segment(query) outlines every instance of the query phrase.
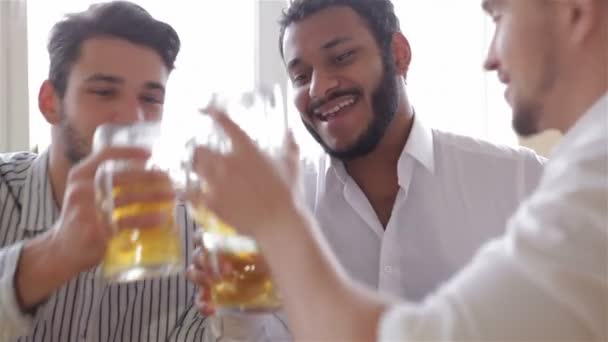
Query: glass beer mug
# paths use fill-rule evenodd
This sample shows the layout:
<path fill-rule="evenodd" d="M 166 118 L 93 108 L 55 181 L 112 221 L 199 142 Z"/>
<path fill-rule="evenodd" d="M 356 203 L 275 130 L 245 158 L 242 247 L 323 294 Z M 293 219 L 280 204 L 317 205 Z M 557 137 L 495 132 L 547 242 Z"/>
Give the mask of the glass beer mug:
<path fill-rule="evenodd" d="M 217 274 L 219 280 L 212 284 L 210 291 L 211 302 L 219 313 L 250 312 L 270 312 L 281 308 L 281 300 L 266 263 L 259 250 L 255 240 L 248 236 L 239 234 L 234 228 L 228 225 L 207 209 L 200 199 L 205 187 L 204 179 L 200 179 L 189 166 L 186 171 L 186 195 L 189 212 L 201 229 L 202 239 L 212 267 L 216 273 L 220 269 L 218 261 L 227 262 L 231 265 L 229 274 Z M 257 143 L 260 148 L 271 156 L 276 156 L 282 147 L 287 127 L 280 88 L 276 85 L 273 89 L 259 87 L 251 91 L 228 93 L 213 96 L 209 106 L 224 111 Z M 190 142 L 192 150 L 196 145 L 203 145 L 221 152 L 229 151 L 230 147 L 229 139 L 223 135 L 220 129 L 212 124 L 209 118 L 201 118 L 200 122 L 207 120 L 207 129 L 205 134 L 200 134 Z M 199 123 L 198 128 L 206 125 Z"/>
<path fill-rule="evenodd" d="M 112 175 L 118 171 L 135 168 L 145 170 L 164 170 L 168 168 L 159 157 L 160 132 L 160 122 L 138 122 L 130 125 L 120 125 L 108 124 L 98 127 L 94 136 L 93 148 L 98 149 L 105 146 L 128 146 L 145 148 L 151 150 L 151 158 L 144 164 L 136 164 L 132 161 L 120 160 L 107 161 L 98 168 L 96 176 L 96 195 L 99 209 L 114 230 L 115 235 L 110 240 L 102 265 L 102 276 L 112 282 L 124 282 L 174 274 L 184 269 L 181 239 L 174 215 L 176 199 L 160 198 L 156 201 L 137 202 L 117 205 L 116 198 L 126 193 L 139 194 L 162 192 L 165 188 L 170 190 L 174 187 L 168 173 L 165 180 L 158 180 L 153 184 L 135 181 L 126 185 L 114 186 Z M 155 213 L 163 213 L 172 219 L 159 225 L 150 227 L 117 227 L 117 222 L 122 219 Z"/>

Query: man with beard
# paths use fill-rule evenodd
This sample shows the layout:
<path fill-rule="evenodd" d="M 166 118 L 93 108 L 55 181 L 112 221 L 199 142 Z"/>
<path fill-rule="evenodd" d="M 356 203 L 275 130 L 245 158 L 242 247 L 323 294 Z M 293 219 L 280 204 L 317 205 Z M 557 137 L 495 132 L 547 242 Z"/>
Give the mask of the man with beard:
<path fill-rule="evenodd" d="M 135 149 L 111 148 L 92 153 L 91 146 L 94 131 L 100 124 L 161 120 L 166 83 L 180 48 L 179 37 L 172 27 L 155 19 L 141 7 L 127 2 L 117 1 L 90 6 L 88 10 L 70 15 L 55 25 L 50 36 L 48 47 L 50 58 L 49 78 L 41 86 L 39 94 L 39 109 L 52 127 L 52 142 L 48 150 L 39 155 L 24 152 L 0 154 L 0 341 L 65 341 L 88 340 L 101 341 L 200 340 L 204 330 L 203 317 L 190 307 L 193 289 L 182 275 L 129 283 L 109 284 L 100 279 L 98 269 L 111 234 L 95 210 L 93 180 L 97 166 L 107 159 L 146 159 L 147 152 Z M 179 207 L 177 211 L 187 250 L 191 249 L 192 222 L 187 221 L 184 208 Z M 156 217 L 150 224 L 168 217 Z"/>
<path fill-rule="evenodd" d="M 232 140 L 233 153 L 221 154 L 202 147 L 196 152 L 196 170 L 208 181 L 204 201 L 220 218 L 240 231 L 257 239 L 280 289 L 296 340 L 335 341 L 608 341 L 608 2 L 604 0 L 483 0 L 483 7 L 495 22 L 496 28 L 485 64 L 486 70 L 495 71 L 507 87 L 506 98 L 513 110 L 513 127 L 521 135 L 530 135 L 549 129 L 559 130 L 565 136 L 554 150 L 537 188 L 520 206 L 511 218 L 503 235 L 485 245 L 462 271 L 419 304 L 389 298 L 359 287 L 346 276 L 307 209 L 301 205 L 291 185 L 280 172 L 285 167 L 297 167 L 297 159 L 293 157 L 280 169 L 271 163 L 239 127 L 222 113 L 212 112 L 212 116 Z M 349 24 L 334 11 L 332 19 L 345 26 Z M 203 275 L 192 267 L 189 279 L 198 279 Z M 414 269 L 407 277 L 416 278 L 420 274 Z M 292 155 L 297 155 L 297 146 L 291 142 Z M 294 246 L 284 247 L 295 240 Z"/>
<path fill-rule="evenodd" d="M 424 113 L 415 113 L 408 99 L 405 82 L 412 55 L 408 41 L 400 31 L 398 19 L 389 0 L 293 0 L 281 19 L 280 51 L 295 93 L 295 104 L 307 129 L 328 154 L 318 163 L 307 163 L 303 168 L 304 190 L 308 205 L 339 261 L 353 278 L 379 291 L 412 301 L 420 301 L 466 265 L 483 243 L 502 234 L 508 217 L 515 211 L 521 199 L 530 193 L 537 183 L 542 169 L 543 160 L 529 150 L 498 146 L 470 138 L 427 128 L 423 123 Z M 202 312 L 212 312 L 212 308 L 201 303 Z M 454 115 L 466 109 L 454 108 Z M 198 264 L 199 270 L 205 270 L 205 264 Z M 204 288 L 200 294 L 203 303 Z"/>

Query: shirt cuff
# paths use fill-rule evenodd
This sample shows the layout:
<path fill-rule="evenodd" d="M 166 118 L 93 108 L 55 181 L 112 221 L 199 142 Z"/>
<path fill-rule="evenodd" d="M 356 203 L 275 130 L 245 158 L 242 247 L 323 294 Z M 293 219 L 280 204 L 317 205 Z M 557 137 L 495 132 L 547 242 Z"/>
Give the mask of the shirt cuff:
<path fill-rule="evenodd" d="M 380 318 L 378 326 L 378 342 L 388 342 L 403 341 L 407 338 L 404 315 L 406 315 L 407 310 L 407 306 L 401 305 L 391 307 L 384 312 Z"/>
<path fill-rule="evenodd" d="M 218 314 L 207 317 L 207 327 L 204 341 L 228 341 L 233 342 L 256 341 L 270 342 L 273 341 L 292 341 L 292 336 L 281 313 L 277 312 L 272 314 Z"/>
<path fill-rule="evenodd" d="M 33 326 L 33 316 L 23 312 L 18 303 L 14 280 L 17 267 L 23 246 L 23 241 L 0 250 L 0 340 L 8 339 L 27 334 Z"/>

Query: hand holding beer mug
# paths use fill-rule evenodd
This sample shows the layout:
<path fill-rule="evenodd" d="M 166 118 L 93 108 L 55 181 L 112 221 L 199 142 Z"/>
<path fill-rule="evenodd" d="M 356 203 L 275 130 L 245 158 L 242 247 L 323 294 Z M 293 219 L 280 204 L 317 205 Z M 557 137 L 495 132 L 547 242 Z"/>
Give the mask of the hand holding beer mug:
<path fill-rule="evenodd" d="M 103 277 L 110 281 L 123 282 L 173 274 L 183 270 L 181 240 L 174 216 L 176 198 L 172 181 L 167 171 L 170 165 L 164 165 L 159 158 L 160 130 L 160 122 L 139 122 L 129 125 L 102 125 L 97 129 L 94 139 L 94 150 L 106 146 L 131 146 L 145 148 L 151 150 L 151 157 L 146 163 L 123 160 L 110 160 L 101 165 L 96 173 L 96 196 L 100 211 L 112 228 L 114 234 L 107 247 L 102 268 Z"/>
<path fill-rule="evenodd" d="M 210 288 L 210 303 L 220 312 L 264 312 L 275 311 L 281 307 L 280 297 L 271 277 L 267 264 L 261 255 L 255 240 L 248 236 L 242 235 L 211 212 L 204 206 L 203 195 L 205 191 L 205 180 L 200 178 L 190 165 L 188 170 L 186 191 L 188 204 L 191 215 L 201 228 L 202 239 L 206 255 L 214 275 Z M 270 158 L 279 157 L 286 131 L 286 121 L 280 89 L 276 85 L 273 89 L 263 88 L 231 94 L 215 95 L 209 105 L 210 109 L 224 111 L 255 141 L 259 148 L 266 152 Z M 228 152 L 231 148 L 229 139 L 223 135 L 220 129 L 212 125 L 210 118 L 201 118 L 209 120 L 207 134 L 199 134 L 192 143 L 192 150 L 199 144 L 220 152 Z"/>

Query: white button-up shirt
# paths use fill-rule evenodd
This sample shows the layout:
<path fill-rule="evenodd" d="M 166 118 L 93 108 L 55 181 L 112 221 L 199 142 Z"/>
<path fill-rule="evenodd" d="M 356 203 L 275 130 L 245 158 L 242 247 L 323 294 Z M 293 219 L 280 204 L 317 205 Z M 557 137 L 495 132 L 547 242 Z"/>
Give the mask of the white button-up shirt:
<path fill-rule="evenodd" d="M 413 301 L 422 299 L 463 268 L 483 243 L 502 234 L 508 218 L 517 208 L 521 200 L 532 192 L 539 180 L 545 160 L 528 149 L 498 146 L 470 138 L 427 128 L 416 118 L 397 166 L 400 189 L 386 229 L 382 226 L 368 200 L 355 182 L 346 172 L 342 163 L 325 155 L 318 161 L 305 160 L 302 167 L 304 196 L 338 259 L 354 279 L 382 292 Z M 211 326 L 220 327 L 234 340 L 258 340 L 258 331 L 275 332 L 274 336 L 286 336 L 276 317 L 257 317 L 240 316 L 227 319 L 210 318 Z"/>
<path fill-rule="evenodd" d="M 347 173 L 342 163 L 327 157 L 305 173 L 305 186 L 308 203 L 339 261 L 355 279 L 383 292 L 410 300 L 421 300 L 466 265 L 480 246 L 485 242 L 502 234 L 508 217 L 514 212 L 522 199 L 531 193 L 540 177 L 544 160 L 528 149 L 503 147 L 466 137 L 427 128 L 416 117 L 409 137 L 397 164 L 399 189 L 389 222 L 384 229 L 368 200 L 357 184 Z"/>
<path fill-rule="evenodd" d="M 401 305 L 385 313 L 380 324 L 380 341 L 456 340 L 553 341 L 608 340 L 608 94 L 605 94 L 569 131 L 554 151 L 537 189 L 531 197 L 524 202 L 509 222 L 506 234 L 483 248 L 466 269 L 421 305 Z M 409 277 L 416 278 L 418 274 L 412 273 Z"/>

